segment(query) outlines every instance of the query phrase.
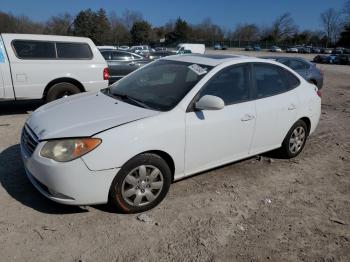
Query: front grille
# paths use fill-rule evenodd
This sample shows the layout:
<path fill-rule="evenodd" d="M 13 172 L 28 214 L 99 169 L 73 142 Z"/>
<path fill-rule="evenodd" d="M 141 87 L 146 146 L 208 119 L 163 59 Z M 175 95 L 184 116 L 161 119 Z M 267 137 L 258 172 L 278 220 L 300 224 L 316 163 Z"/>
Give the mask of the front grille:
<path fill-rule="evenodd" d="M 22 133 L 21 142 L 25 150 L 31 155 L 32 155 L 36 148 L 39 142 L 37 137 L 36 136 L 26 125 L 23 129 Z"/>

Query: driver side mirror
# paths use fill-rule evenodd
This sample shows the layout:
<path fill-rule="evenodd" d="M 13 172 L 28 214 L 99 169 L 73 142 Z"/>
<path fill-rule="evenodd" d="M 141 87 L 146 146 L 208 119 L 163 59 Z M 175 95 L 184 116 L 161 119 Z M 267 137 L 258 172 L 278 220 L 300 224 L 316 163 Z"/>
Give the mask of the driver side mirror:
<path fill-rule="evenodd" d="M 223 100 L 219 97 L 210 95 L 206 95 L 201 98 L 195 103 L 195 109 L 202 110 L 220 110 L 224 108 L 225 104 Z"/>

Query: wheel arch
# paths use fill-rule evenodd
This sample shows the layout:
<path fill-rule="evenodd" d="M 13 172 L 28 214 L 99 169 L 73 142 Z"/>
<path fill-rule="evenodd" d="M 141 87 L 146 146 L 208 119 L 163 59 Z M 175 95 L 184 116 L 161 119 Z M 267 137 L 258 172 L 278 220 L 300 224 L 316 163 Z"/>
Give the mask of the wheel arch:
<path fill-rule="evenodd" d="M 172 181 L 172 182 L 174 181 L 175 167 L 175 163 L 171 155 L 164 151 L 160 150 L 149 150 L 151 151 L 146 151 L 139 154 L 142 154 L 149 153 L 157 155 L 163 159 L 168 165 L 171 171 Z"/>
<path fill-rule="evenodd" d="M 309 134 L 311 129 L 311 122 L 310 118 L 306 117 L 302 117 L 297 121 L 302 120 L 307 126 L 307 130 L 308 128 L 307 133 L 308 134 Z"/>
<path fill-rule="evenodd" d="M 86 91 L 82 83 L 77 80 L 73 78 L 67 77 L 60 77 L 62 78 L 57 78 L 49 82 L 46 86 L 44 90 L 43 97 L 41 98 L 45 99 L 48 92 L 51 87 L 56 84 L 65 82 L 70 83 L 78 87 L 81 92 L 85 92 Z"/>

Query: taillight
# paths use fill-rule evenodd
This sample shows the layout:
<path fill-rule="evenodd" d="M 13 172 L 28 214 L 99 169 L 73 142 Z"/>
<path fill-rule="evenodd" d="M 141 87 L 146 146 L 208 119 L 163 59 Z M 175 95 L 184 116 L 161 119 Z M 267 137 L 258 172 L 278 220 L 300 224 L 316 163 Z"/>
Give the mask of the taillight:
<path fill-rule="evenodd" d="M 109 69 L 108 68 L 104 68 L 103 73 L 103 78 L 104 80 L 108 80 L 109 78 Z"/>
<path fill-rule="evenodd" d="M 316 92 L 319 97 L 321 98 L 322 96 L 321 92 L 322 91 L 318 90 Z"/>

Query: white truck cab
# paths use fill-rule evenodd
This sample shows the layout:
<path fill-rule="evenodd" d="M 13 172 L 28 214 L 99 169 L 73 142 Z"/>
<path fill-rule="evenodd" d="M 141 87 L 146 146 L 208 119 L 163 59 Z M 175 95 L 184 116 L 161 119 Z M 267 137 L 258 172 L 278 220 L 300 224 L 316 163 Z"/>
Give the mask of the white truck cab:
<path fill-rule="evenodd" d="M 179 54 L 193 53 L 194 54 L 204 54 L 205 52 L 205 45 L 203 44 L 194 44 L 186 43 L 182 43 L 177 46 L 177 48 L 176 53 Z"/>
<path fill-rule="evenodd" d="M 28 34 L 0 34 L 0 100 L 44 99 L 47 102 L 63 97 L 86 91 L 96 91 L 108 86 L 108 80 L 109 74 L 106 62 L 92 41 L 88 38 L 78 37 Z"/>

